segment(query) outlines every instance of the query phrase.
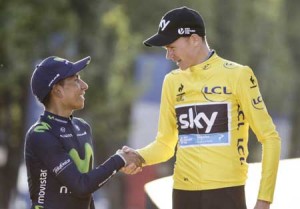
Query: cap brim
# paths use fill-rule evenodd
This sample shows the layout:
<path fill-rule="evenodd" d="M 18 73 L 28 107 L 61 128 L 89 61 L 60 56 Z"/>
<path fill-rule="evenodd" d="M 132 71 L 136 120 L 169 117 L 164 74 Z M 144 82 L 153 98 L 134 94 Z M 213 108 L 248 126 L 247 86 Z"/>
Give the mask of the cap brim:
<path fill-rule="evenodd" d="M 91 59 L 91 57 L 89 56 L 87 57 L 82 59 L 78 61 L 73 64 L 74 68 L 79 71 L 83 69 L 90 63 Z"/>
<path fill-rule="evenodd" d="M 72 68 L 67 74 L 65 77 L 71 76 L 77 73 L 85 68 L 90 62 L 91 61 L 91 57 L 89 56 L 87 57 L 86 57 L 74 63 L 73 64 Z"/>
<path fill-rule="evenodd" d="M 172 43 L 180 37 L 174 36 L 168 36 L 156 33 L 156 34 L 149 38 L 143 42 L 145 46 L 151 47 L 152 46 L 164 46 L 168 45 Z"/>

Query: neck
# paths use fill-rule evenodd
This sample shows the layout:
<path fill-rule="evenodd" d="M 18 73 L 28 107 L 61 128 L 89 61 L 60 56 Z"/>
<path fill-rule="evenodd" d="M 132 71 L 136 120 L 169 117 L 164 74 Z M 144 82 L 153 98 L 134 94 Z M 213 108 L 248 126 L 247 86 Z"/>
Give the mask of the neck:
<path fill-rule="evenodd" d="M 195 61 L 193 65 L 197 65 L 202 63 L 209 59 L 209 58 L 211 55 L 213 51 L 212 51 L 208 49 L 199 49 L 198 55 L 195 57 Z"/>
<path fill-rule="evenodd" d="M 204 61 L 208 60 L 212 55 L 213 54 L 213 50 L 209 50 L 208 54 Z"/>
<path fill-rule="evenodd" d="M 68 118 L 72 115 L 73 111 L 71 110 L 66 110 L 60 107 L 53 105 L 51 105 L 45 109 L 47 111 L 56 115 L 63 117 Z"/>
<path fill-rule="evenodd" d="M 203 53 L 200 53 L 199 60 L 200 60 L 199 64 L 204 62 L 209 59 L 210 55 L 211 57 L 212 50 L 210 50 L 210 49 L 206 41 L 205 41 L 202 46 L 201 52 Z"/>

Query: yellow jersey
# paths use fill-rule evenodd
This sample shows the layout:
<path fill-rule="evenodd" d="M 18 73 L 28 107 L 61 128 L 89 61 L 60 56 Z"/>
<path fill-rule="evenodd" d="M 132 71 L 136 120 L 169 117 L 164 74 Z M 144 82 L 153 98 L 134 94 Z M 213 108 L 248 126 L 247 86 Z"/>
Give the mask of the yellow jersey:
<path fill-rule="evenodd" d="M 221 58 L 215 52 L 209 59 L 202 63 L 184 70 L 177 69 L 167 74 L 163 82 L 158 129 L 155 141 L 143 148 L 138 150 L 139 154 L 145 159 L 146 165 L 151 165 L 166 161 L 172 157 L 176 151 L 176 160 L 174 168 L 174 189 L 189 190 L 205 190 L 244 185 L 246 181 L 248 168 L 247 160 L 248 152 L 248 133 L 249 125 L 263 147 L 262 160 L 262 174 L 258 199 L 272 202 L 273 197 L 280 154 L 280 139 L 273 122 L 267 110 L 261 95 L 256 77 L 250 68 Z"/>

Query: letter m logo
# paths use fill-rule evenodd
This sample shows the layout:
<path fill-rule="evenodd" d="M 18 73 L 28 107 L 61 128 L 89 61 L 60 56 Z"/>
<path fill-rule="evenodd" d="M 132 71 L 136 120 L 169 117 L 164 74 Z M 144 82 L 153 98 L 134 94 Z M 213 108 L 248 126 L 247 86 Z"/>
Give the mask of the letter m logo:
<path fill-rule="evenodd" d="M 86 173 L 92 168 L 93 162 L 93 151 L 91 145 L 87 143 L 85 143 L 85 155 L 83 159 L 81 159 L 78 152 L 74 148 L 70 150 L 69 154 L 75 163 L 78 169 L 81 173 Z"/>

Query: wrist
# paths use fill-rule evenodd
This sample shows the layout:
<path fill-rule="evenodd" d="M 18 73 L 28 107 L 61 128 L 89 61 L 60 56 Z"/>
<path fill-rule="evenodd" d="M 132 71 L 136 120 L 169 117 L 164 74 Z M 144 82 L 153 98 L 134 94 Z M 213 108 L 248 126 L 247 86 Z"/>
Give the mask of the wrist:
<path fill-rule="evenodd" d="M 123 160 L 124 164 L 125 167 L 127 165 L 127 161 L 126 160 L 122 155 L 123 154 L 117 153 L 115 154 L 117 155 Z"/>
<path fill-rule="evenodd" d="M 259 201 L 263 203 L 270 204 L 272 203 L 269 201 L 258 199 L 256 200 Z"/>

